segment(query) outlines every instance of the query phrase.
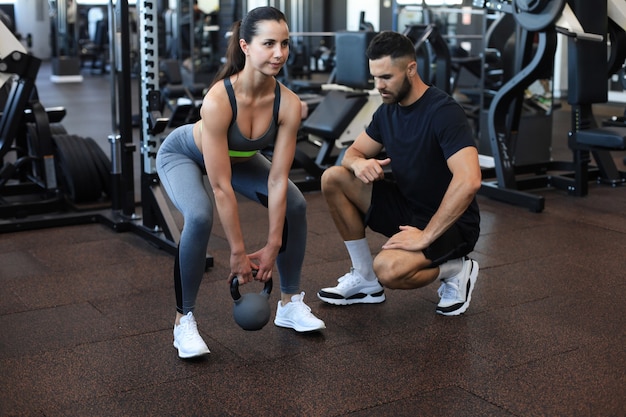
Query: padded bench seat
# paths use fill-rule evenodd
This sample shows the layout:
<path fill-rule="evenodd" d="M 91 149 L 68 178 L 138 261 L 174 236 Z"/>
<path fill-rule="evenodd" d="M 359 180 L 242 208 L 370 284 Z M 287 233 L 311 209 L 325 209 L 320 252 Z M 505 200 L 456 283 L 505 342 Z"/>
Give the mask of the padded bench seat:
<path fill-rule="evenodd" d="M 331 90 L 324 96 L 322 100 L 308 118 L 303 121 L 301 127 L 305 132 L 333 141 L 339 137 L 368 100 L 368 93 L 357 93 L 338 90 Z"/>
<path fill-rule="evenodd" d="M 626 149 L 626 127 L 618 127 L 607 126 L 599 128 L 587 129 L 576 132 L 576 143 L 583 145 L 616 150 L 622 150 Z"/>

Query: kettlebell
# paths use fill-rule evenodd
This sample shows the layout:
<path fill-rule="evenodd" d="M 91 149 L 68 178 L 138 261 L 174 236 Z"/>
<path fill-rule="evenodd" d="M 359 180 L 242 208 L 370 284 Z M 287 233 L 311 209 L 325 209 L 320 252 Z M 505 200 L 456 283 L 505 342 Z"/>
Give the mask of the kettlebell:
<path fill-rule="evenodd" d="M 270 317 L 270 313 L 269 296 L 271 292 L 273 284 L 271 279 L 265 282 L 264 289 L 259 293 L 248 293 L 241 295 L 239 289 L 239 282 L 238 277 L 234 277 L 231 283 L 230 289 L 231 295 L 234 301 L 233 312 L 233 316 L 235 321 L 243 330 L 254 331 L 262 329 L 268 322 Z"/>

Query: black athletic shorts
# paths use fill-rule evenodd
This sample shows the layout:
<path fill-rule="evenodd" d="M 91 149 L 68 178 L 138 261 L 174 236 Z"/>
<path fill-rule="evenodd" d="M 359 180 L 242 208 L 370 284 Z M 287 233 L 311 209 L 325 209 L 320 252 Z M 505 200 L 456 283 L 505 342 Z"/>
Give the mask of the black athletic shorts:
<path fill-rule="evenodd" d="M 374 231 L 389 237 L 399 232 L 400 225 L 410 225 L 423 230 L 426 226 L 430 219 L 430 215 L 417 212 L 400 192 L 396 183 L 388 180 L 373 182 L 372 198 L 370 208 L 364 217 L 365 224 Z M 432 261 L 433 268 L 451 259 L 459 258 L 466 255 L 472 251 L 476 243 L 477 233 L 473 230 L 464 230 L 463 224 L 457 222 L 453 225 L 441 236 L 427 248 L 423 252 L 427 259 Z"/>

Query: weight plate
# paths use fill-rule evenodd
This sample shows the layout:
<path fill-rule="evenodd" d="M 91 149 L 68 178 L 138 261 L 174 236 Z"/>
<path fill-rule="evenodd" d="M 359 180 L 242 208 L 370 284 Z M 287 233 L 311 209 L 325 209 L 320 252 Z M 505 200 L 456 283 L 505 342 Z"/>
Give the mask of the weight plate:
<path fill-rule="evenodd" d="M 76 179 L 77 189 L 76 203 L 83 202 L 87 203 L 97 201 L 102 195 L 102 184 L 100 180 L 94 160 L 86 142 L 83 137 L 75 135 L 70 135 L 71 140 L 75 154 L 76 161 L 79 168 L 79 175 Z"/>
<path fill-rule="evenodd" d="M 67 131 L 64 126 L 60 123 L 50 123 L 50 128 L 51 134 L 67 134 Z"/>
<path fill-rule="evenodd" d="M 626 59 L 626 32 L 619 25 L 609 18 L 608 21 L 608 28 L 607 35 L 610 42 L 610 47 L 608 59 L 608 77 L 619 72 L 622 68 Z"/>
<path fill-rule="evenodd" d="M 61 134 L 57 135 L 53 135 L 53 140 L 56 146 L 56 154 L 55 158 L 58 167 L 62 174 L 62 182 L 65 186 L 70 199 L 75 203 L 93 202 L 99 199 L 102 193 L 102 187 L 92 160 L 91 155 L 83 138 L 75 135 Z"/>
<path fill-rule="evenodd" d="M 104 192 L 107 196 L 111 196 L 111 163 L 107 155 L 93 138 L 85 137 L 85 143 L 90 153 Z"/>
<path fill-rule="evenodd" d="M 76 169 L 74 165 L 74 161 L 69 154 L 71 151 L 70 147 L 66 140 L 68 135 L 59 134 L 57 135 L 53 135 L 53 140 L 55 151 L 55 162 L 58 172 L 57 177 L 62 187 L 70 200 L 74 201 L 76 195 L 76 191 L 73 179 L 75 175 Z"/>
<path fill-rule="evenodd" d="M 533 1 L 525 0 L 513 0 L 513 15 L 518 24 L 523 28 L 531 32 L 539 32 L 544 30 L 556 22 L 561 15 L 567 0 L 537 0 Z"/>

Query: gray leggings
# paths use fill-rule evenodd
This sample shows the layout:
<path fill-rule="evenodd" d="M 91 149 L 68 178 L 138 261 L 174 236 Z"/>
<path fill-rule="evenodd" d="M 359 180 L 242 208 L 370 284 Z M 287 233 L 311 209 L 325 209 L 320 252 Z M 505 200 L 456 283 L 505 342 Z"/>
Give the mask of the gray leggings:
<path fill-rule="evenodd" d="M 204 164 L 202 154 L 193 141 L 193 125 L 186 125 L 178 128 L 169 134 L 159 149 L 156 160 L 157 170 L 161 183 L 175 206 L 183 214 L 184 222 L 174 271 L 177 311 L 183 314 L 193 311 L 202 278 L 204 273 L 207 247 L 213 224 L 213 200 L 204 184 Z M 286 218 L 284 227 L 282 247 L 277 258 L 277 267 L 280 278 L 280 288 L 283 293 L 294 294 L 300 291 L 301 270 L 305 252 L 307 228 L 306 217 L 306 200 L 298 188 L 290 181 L 287 192 Z M 234 190 L 242 195 L 267 207 L 268 203 L 267 180 L 271 164 L 263 155 L 258 154 L 247 161 L 232 165 L 232 185 Z"/>

